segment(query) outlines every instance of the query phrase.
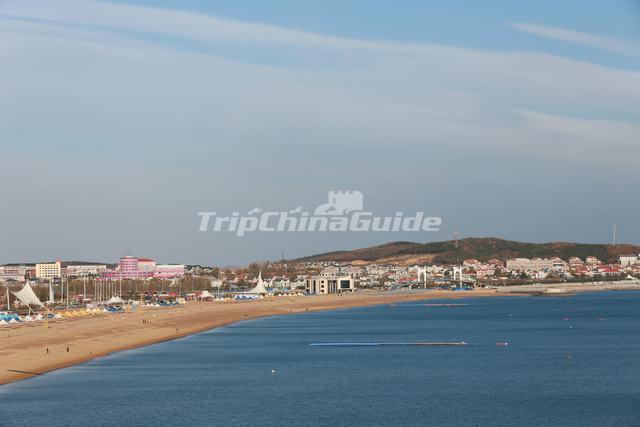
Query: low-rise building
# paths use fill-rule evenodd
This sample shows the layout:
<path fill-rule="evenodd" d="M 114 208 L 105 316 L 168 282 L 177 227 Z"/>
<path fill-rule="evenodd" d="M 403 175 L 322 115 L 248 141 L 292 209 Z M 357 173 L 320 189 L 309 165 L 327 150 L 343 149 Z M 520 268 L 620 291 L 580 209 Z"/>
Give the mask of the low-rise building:
<path fill-rule="evenodd" d="M 80 277 L 99 276 L 107 270 L 107 266 L 103 264 L 76 264 L 72 263 L 66 266 L 66 276 L 71 277 Z"/>
<path fill-rule="evenodd" d="M 584 262 L 578 257 L 570 257 L 568 263 L 571 267 L 579 266 L 584 265 Z"/>
<path fill-rule="evenodd" d="M 523 258 L 515 258 L 507 260 L 506 265 L 507 270 L 514 271 L 539 271 L 550 270 L 554 268 L 554 260 L 537 258 L 533 259 Z"/>
<path fill-rule="evenodd" d="M 320 276 L 325 277 L 333 277 L 340 274 L 340 268 L 336 266 L 328 266 L 321 270 L 320 275 Z"/>
<path fill-rule="evenodd" d="M 553 271 L 560 273 L 565 273 L 567 269 L 567 265 L 565 261 L 564 261 L 560 258 L 556 257 L 556 258 L 551 259 L 552 263 L 552 267 Z"/>
<path fill-rule="evenodd" d="M 351 292 L 355 290 L 355 286 L 354 279 L 349 276 L 334 276 L 330 277 L 320 276 L 312 276 L 306 279 L 306 292 L 312 294 L 330 294 L 346 292 Z"/>
<path fill-rule="evenodd" d="M 619 257 L 619 261 L 622 266 L 634 265 L 635 264 L 640 264 L 640 255 L 620 255 Z"/>
<path fill-rule="evenodd" d="M 0 282 L 6 283 L 7 282 L 11 282 L 24 283 L 26 279 L 27 273 L 27 268 L 25 265 L 15 264 L 8 264 L 0 267 Z"/>
<path fill-rule="evenodd" d="M 586 264 L 591 265 L 598 265 L 603 263 L 597 258 L 598 257 L 593 256 L 587 256 L 585 260 Z"/>
<path fill-rule="evenodd" d="M 171 279 L 184 277 L 185 273 L 185 266 L 180 264 L 157 264 L 153 273 L 153 277 L 156 278 Z"/>

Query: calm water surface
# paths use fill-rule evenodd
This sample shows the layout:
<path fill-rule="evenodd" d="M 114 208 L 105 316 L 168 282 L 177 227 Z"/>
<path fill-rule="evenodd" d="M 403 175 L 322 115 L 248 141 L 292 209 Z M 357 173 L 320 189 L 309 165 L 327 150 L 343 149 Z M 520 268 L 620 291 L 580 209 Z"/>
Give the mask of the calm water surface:
<path fill-rule="evenodd" d="M 319 425 L 379 425 L 640 426 L 640 293 L 611 292 L 563 297 L 514 297 L 455 300 L 469 305 L 460 307 L 429 307 L 413 303 L 284 316 L 244 322 L 177 340 L 113 355 L 31 379 L 0 387 L 0 425 Z M 466 341 L 466 347 L 427 347 L 405 346 L 365 347 L 319 347 L 309 343 L 344 342 L 414 342 L 418 341 Z M 496 342 L 509 342 L 507 347 L 496 346 Z"/>

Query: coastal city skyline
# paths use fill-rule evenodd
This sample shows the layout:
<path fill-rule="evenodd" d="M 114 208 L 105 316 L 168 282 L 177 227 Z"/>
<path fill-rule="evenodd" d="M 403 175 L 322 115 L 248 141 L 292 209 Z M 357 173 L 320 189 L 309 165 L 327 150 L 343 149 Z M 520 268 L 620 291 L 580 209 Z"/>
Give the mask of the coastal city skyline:
<path fill-rule="evenodd" d="M 3 166 L 0 172 L 5 200 L 0 238 L 12 244 L 0 247 L 0 263 L 61 259 L 113 260 L 129 251 L 172 262 L 239 266 L 255 260 L 279 259 L 283 249 L 287 258 L 398 241 L 432 242 L 461 237 L 495 236 L 517 241 L 611 243 L 611 226 L 618 227 L 618 243 L 640 243 L 640 229 L 636 226 L 640 203 L 632 190 L 640 175 L 636 162 L 640 137 L 639 7 L 636 2 L 563 1 L 561 14 L 555 1 L 530 4 L 507 2 L 408 2 L 401 8 L 382 2 L 270 2 L 269 8 L 258 2 L 79 1 L 48 2 L 25 0 L 0 4 L 0 51 L 5 59 L 0 75 Z M 366 197 L 367 208 L 379 215 L 420 211 L 443 220 L 437 232 L 256 233 L 239 237 L 232 233 L 201 233 L 198 212 L 248 212 L 257 207 L 271 212 L 318 205 L 330 190 L 360 190 Z"/>

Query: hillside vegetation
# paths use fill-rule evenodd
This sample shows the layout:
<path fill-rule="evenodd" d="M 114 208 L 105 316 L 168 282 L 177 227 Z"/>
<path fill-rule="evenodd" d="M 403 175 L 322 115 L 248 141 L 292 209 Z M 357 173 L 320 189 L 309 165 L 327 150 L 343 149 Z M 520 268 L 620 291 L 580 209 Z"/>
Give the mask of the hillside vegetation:
<path fill-rule="evenodd" d="M 458 241 L 458 248 L 454 241 L 447 241 L 426 243 L 404 242 L 396 242 L 348 251 L 336 251 L 300 258 L 294 261 L 303 262 L 332 261 L 341 262 L 383 262 L 405 264 L 420 262 L 445 263 L 457 263 L 467 259 L 473 258 L 484 261 L 494 258 L 505 260 L 510 258 L 521 257 L 531 258 L 538 257 L 544 258 L 559 257 L 565 260 L 573 256 L 583 259 L 588 256 L 595 256 L 605 262 L 616 262 L 619 255 L 624 254 L 640 254 L 640 246 L 626 244 L 616 245 L 572 243 L 568 242 L 532 243 L 512 241 L 495 238 L 466 238 Z"/>

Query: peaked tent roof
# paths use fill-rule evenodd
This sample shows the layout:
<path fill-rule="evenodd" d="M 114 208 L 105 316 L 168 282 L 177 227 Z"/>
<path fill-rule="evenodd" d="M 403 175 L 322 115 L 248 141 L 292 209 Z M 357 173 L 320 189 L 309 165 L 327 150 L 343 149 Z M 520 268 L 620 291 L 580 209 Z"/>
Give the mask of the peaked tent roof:
<path fill-rule="evenodd" d="M 251 290 L 246 293 L 253 294 L 267 294 L 268 292 L 265 286 L 261 275 L 261 271 L 260 270 L 258 280 L 256 286 Z"/>

